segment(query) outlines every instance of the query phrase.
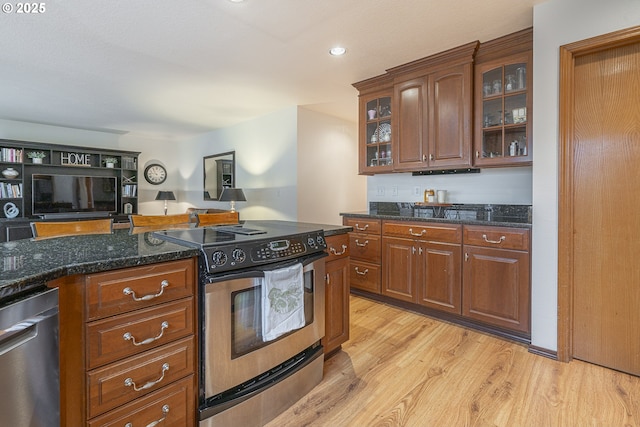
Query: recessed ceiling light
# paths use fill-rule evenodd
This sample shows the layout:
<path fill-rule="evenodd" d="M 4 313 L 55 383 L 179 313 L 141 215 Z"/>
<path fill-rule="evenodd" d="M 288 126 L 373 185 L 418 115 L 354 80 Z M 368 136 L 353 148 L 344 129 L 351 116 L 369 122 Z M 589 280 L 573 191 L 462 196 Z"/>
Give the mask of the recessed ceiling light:
<path fill-rule="evenodd" d="M 346 52 L 346 48 L 340 47 L 334 47 L 329 50 L 329 53 L 334 56 L 340 56 L 345 54 Z"/>
<path fill-rule="evenodd" d="M 246 1 L 244 0 L 227 0 L 233 3 L 240 3 Z"/>

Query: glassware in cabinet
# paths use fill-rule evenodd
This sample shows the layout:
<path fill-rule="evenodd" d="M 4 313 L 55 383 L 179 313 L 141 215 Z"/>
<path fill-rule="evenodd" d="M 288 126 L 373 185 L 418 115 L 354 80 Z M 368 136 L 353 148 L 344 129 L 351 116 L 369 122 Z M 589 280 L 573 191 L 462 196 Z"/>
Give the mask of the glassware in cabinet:
<path fill-rule="evenodd" d="M 382 96 L 369 99 L 364 104 L 364 115 L 360 117 L 364 122 L 364 140 L 360 143 L 364 145 L 364 162 L 363 169 L 370 171 L 378 171 L 381 169 L 390 169 L 392 165 L 391 138 L 391 96 Z"/>
<path fill-rule="evenodd" d="M 479 66 L 481 86 L 478 90 L 477 95 L 480 100 L 480 117 L 478 123 L 479 132 L 476 133 L 476 165 L 500 165 L 530 161 L 529 152 L 529 137 L 530 97 L 527 76 L 528 62 L 515 61 L 511 63 L 498 65 Z"/>

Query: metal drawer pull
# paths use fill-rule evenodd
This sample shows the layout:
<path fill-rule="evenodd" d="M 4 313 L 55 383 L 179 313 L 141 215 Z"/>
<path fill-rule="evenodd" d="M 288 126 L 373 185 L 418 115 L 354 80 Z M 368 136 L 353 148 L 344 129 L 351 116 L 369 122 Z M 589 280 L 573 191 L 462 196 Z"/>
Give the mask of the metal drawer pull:
<path fill-rule="evenodd" d="M 170 410 L 169 405 L 166 404 L 162 406 L 162 412 L 163 416 L 162 418 L 152 422 L 151 423 L 146 425 L 146 427 L 154 427 L 165 420 L 169 411 Z M 133 423 L 129 422 L 123 427 L 133 427 Z"/>
<path fill-rule="evenodd" d="M 369 224 L 365 224 L 365 226 L 364 227 L 360 227 L 358 223 L 356 223 L 355 226 L 356 229 L 360 231 L 364 231 L 368 229 L 369 228 Z"/>
<path fill-rule="evenodd" d="M 161 285 L 160 291 L 156 294 L 151 294 L 143 296 L 138 298 L 135 293 L 132 289 L 128 287 L 122 290 L 124 295 L 132 295 L 133 300 L 138 302 L 141 301 L 147 301 L 159 297 L 163 294 L 164 289 L 169 286 L 169 282 L 166 280 L 162 280 Z"/>
<path fill-rule="evenodd" d="M 139 391 L 148 389 L 156 385 L 161 382 L 164 378 L 166 373 L 169 369 L 169 364 L 165 362 L 162 366 L 162 370 L 161 377 L 157 380 L 148 382 L 141 387 L 137 387 L 134 381 L 130 377 L 124 380 L 124 385 L 127 387 L 133 387 L 134 391 Z"/>
<path fill-rule="evenodd" d="M 163 321 L 161 325 L 161 329 L 160 333 L 156 337 L 148 338 L 140 342 L 136 342 L 136 339 L 132 335 L 130 332 L 126 332 L 123 336 L 124 340 L 131 340 L 133 344 L 133 345 L 137 346 L 149 344 L 159 339 L 163 336 L 164 331 L 169 327 L 169 325 L 168 321 Z"/>
<path fill-rule="evenodd" d="M 365 269 L 363 272 L 359 271 L 358 267 L 355 267 L 355 270 L 356 274 L 361 275 L 366 275 L 368 273 L 368 269 Z"/>
<path fill-rule="evenodd" d="M 343 244 L 342 246 L 342 250 L 341 252 L 337 252 L 334 247 L 332 247 L 330 248 L 330 252 L 335 255 L 342 255 L 346 252 L 347 246 Z"/>
<path fill-rule="evenodd" d="M 421 233 L 419 234 L 414 233 L 411 227 L 409 230 L 409 233 L 410 235 L 420 237 L 424 235 L 427 231 L 426 229 L 422 229 Z"/>
<path fill-rule="evenodd" d="M 359 243 L 359 240 L 356 239 L 355 242 L 356 246 L 363 247 L 367 246 L 368 242 L 369 243 L 367 239 L 364 243 Z"/>
<path fill-rule="evenodd" d="M 506 240 L 506 237 L 504 235 L 500 237 L 500 239 L 496 241 L 488 239 L 486 234 L 483 234 L 482 236 L 485 242 L 495 244 L 499 244 L 505 240 Z"/>

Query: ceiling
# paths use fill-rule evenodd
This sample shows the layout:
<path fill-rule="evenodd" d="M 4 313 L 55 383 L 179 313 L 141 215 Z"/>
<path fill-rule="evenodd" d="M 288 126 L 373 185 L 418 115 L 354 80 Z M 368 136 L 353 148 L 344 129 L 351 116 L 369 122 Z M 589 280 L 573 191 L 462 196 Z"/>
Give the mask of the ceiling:
<path fill-rule="evenodd" d="M 117 133 L 133 133 L 166 138 L 183 138 L 225 127 L 285 108 L 297 105 L 353 121 L 357 121 L 357 92 L 350 84 L 384 73 L 386 69 L 475 40 L 485 41 L 532 26 L 532 6 L 544 0 L 457 0 L 453 2 L 438 0 L 247 0 L 241 4 L 225 0 L 92 0 L 89 8 L 87 0 L 48 0 L 42 14 L 3 13 L 0 42 L 2 57 L 0 61 L 0 118 L 14 120 Z M 336 45 L 347 47 L 347 55 L 340 57 L 329 56 L 328 49 Z"/>

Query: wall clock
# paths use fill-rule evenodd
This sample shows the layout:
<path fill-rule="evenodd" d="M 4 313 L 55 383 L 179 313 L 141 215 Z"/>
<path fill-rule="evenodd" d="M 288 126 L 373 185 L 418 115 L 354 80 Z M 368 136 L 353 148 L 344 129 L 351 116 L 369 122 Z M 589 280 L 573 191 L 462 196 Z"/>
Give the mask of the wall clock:
<path fill-rule="evenodd" d="M 159 185 L 165 181 L 167 177 L 167 173 L 165 167 L 159 164 L 154 163 L 147 166 L 144 171 L 144 176 L 147 181 L 151 184 L 155 185 Z"/>

